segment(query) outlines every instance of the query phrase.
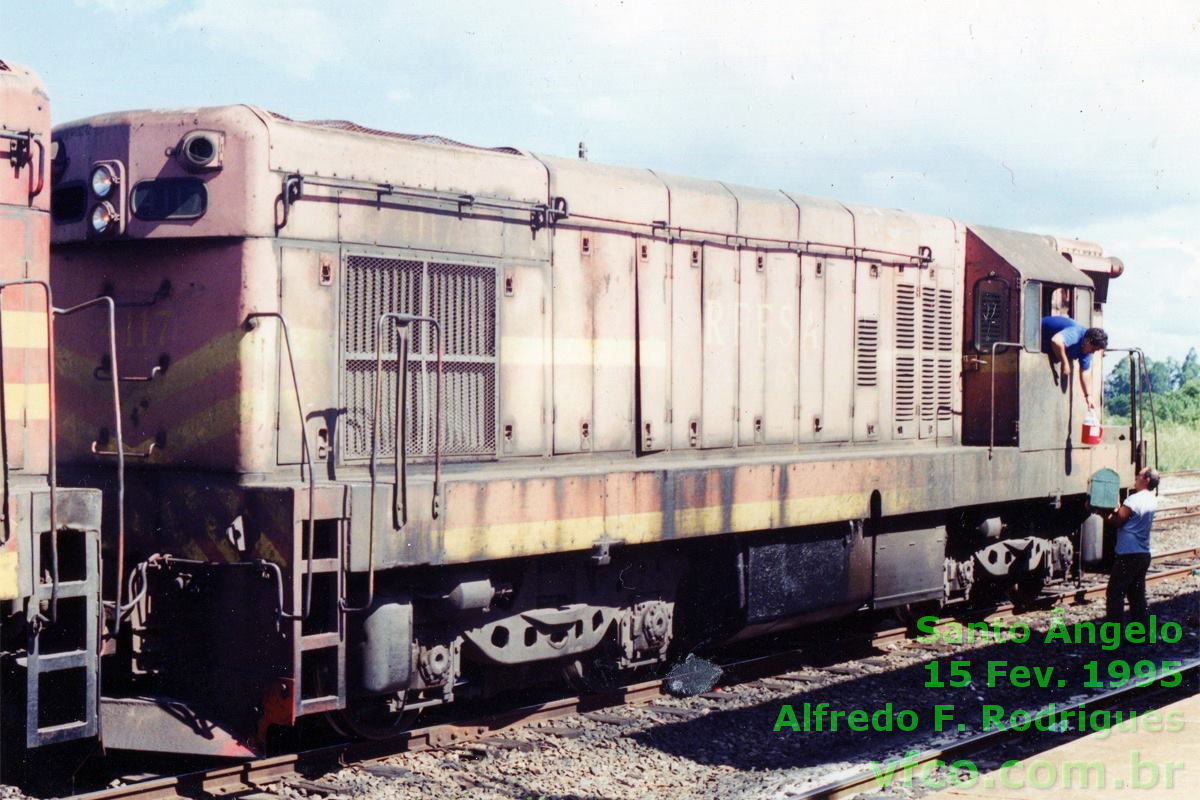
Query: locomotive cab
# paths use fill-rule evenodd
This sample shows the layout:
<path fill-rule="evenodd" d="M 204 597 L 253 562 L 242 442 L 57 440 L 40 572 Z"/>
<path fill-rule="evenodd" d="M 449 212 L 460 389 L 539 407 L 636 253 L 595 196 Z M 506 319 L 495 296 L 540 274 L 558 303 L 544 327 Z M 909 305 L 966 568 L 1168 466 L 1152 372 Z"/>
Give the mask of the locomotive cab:
<path fill-rule="evenodd" d="M 1041 320 L 1048 315 L 1067 316 L 1086 328 L 1101 326 L 1102 304 L 1097 298 L 1095 279 L 1107 280 L 1112 271 L 1112 260 L 1100 258 L 1099 246 L 979 226 L 968 226 L 965 325 L 963 361 L 963 444 L 999 448 L 1016 447 L 1023 451 L 1070 450 L 1086 446 L 1075 433 L 1087 410 L 1076 380 L 1063 381 L 1042 339 Z M 1102 402 L 1103 353 L 1096 353 L 1089 374 L 1098 404 Z M 1081 249 L 1093 260 L 1084 262 L 1090 269 L 1085 273 L 1070 261 Z"/>

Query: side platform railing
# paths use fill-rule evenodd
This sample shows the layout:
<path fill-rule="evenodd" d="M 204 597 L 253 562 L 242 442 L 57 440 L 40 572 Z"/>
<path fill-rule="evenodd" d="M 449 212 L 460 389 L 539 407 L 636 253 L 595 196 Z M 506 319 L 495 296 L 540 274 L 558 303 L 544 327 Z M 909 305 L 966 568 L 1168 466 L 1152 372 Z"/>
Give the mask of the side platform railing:
<path fill-rule="evenodd" d="M 66 309 L 55 308 L 50 284 L 44 279 L 29 278 L 0 282 L 0 293 L 20 286 L 40 289 L 44 299 L 47 393 L 46 491 L 33 491 L 29 506 L 29 538 L 25 538 L 12 517 L 12 468 L 8 454 L 7 381 L 0 379 L 0 408 L 5 409 L 0 441 L 4 449 L 3 467 L 4 523 L 6 537 L 21 536 L 21 545 L 29 548 L 18 556 L 29 564 L 30 595 L 26 598 L 27 637 L 25 654 L 17 658 L 17 665 L 25 669 L 26 745 L 30 749 L 99 735 L 100 633 L 103 615 L 99 509 L 86 503 L 67 503 L 63 512 L 65 498 L 57 483 L 57 397 L 55 373 L 55 319 L 95 305 L 107 305 L 109 313 L 109 346 L 113 367 L 114 423 L 120 431 L 120 400 L 116 382 L 116 356 L 114 315 L 111 298 L 100 298 Z M 118 436 L 118 561 L 122 562 L 124 539 L 124 455 Z M 70 574 L 64 576 L 59 537 L 69 530 L 80 540 Z M 48 539 L 48 581 L 43 581 L 43 542 Z M 72 621 L 60 619 L 60 603 L 71 604 Z M 0 340 L 0 375 L 4 375 L 4 346 Z M 3 328 L 4 310 L 0 302 L 0 332 Z"/>

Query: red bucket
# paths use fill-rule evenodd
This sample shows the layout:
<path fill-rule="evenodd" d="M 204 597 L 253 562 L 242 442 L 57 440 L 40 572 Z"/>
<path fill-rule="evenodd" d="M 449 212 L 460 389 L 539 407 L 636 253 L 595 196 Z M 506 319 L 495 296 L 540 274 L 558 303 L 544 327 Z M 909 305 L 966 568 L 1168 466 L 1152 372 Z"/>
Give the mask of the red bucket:
<path fill-rule="evenodd" d="M 1101 425 L 1095 417 L 1090 416 L 1084 419 L 1082 426 L 1082 443 L 1089 445 L 1096 445 L 1101 443 L 1103 433 Z"/>

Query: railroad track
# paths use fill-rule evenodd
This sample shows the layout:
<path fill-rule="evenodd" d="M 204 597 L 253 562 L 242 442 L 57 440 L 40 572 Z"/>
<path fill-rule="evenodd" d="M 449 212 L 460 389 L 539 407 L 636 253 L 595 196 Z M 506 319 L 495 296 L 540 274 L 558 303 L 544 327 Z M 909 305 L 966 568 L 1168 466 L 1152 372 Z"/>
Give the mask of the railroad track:
<path fill-rule="evenodd" d="M 315 749 L 123 785 L 77 796 L 77 800 L 173 800 L 179 797 L 223 797 L 260 792 L 266 787 L 286 782 L 321 793 L 321 786 L 297 777 L 302 774 L 353 764 L 363 764 L 402 753 L 431 750 L 478 740 L 501 741 L 493 738 L 506 731 L 579 713 L 602 714 L 603 710 L 630 705 L 641 705 L 669 696 L 663 679 L 635 683 L 604 694 L 566 697 L 504 711 L 482 719 L 437 724 L 419 728 L 384 742 L 347 742 Z M 800 650 L 785 651 L 721 664 L 726 675 L 736 675 L 738 682 L 744 683 L 788 672 L 798 661 Z M 1185 575 L 1195 569 L 1200 546 L 1154 554 L 1148 583 Z M 1047 593 L 1036 602 L 1039 607 L 1103 595 L 1106 583 L 1099 583 Z M 911 637 L 911 628 L 899 627 L 873 632 L 869 643 L 875 647 Z M 1011 603 L 995 607 L 986 618 L 1002 618 L 1019 612 Z M 842 794 L 812 794 L 804 797 L 840 797 L 849 794 L 848 789 Z M 930 755 L 929 759 L 947 756 L 956 746 Z M 957 620 L 946 616 L 937 625 L 947 626 Z"/>
<path fill-rule="evenodd" d="M 1189 469 L 1185 470 L 1181 470 L 1165 474 L 1167 478 L 1194 477 L 1200 477 L 1200 469 Z"/>
<path fill-rule="evenodd" d="M 1084 707 L 1091 710 L 1113 707 L 1150 694 L 1172 691 L 1159 688 L 1158 681 L 1179 674 L 1182 678 L 1200 673 L 1200 659 L 1195 659 L 1175 668 L 1162 671 L 1157 681 L 1145 686 L 1133 683 L 1072 703 L 1041 711 L 1030 716 L 1030 722 L 1059 722 L 1069 719 L 1073 713 Z M 907 769 L 917 770 L 939 762 L 948 763 L 980 753 L 1019 736 L 1022 732 L 1005 725 L 957 741 L 945 747 L 926 750 L 897 764 L 897 771 Z M 877 765 L 856 772 L 810 789 L 790 794 L 797 800 L 838 800 L 879 788 L 880 773 Z"/>
<path fill-rule="evenodd" d="M 1188 506 L 1174 509 L 1169 509 L 1162 513 L 1156 514 L 1154 521 L 1156 525 L 1168 525 L 1200 517 L 1200 506 Z"/>

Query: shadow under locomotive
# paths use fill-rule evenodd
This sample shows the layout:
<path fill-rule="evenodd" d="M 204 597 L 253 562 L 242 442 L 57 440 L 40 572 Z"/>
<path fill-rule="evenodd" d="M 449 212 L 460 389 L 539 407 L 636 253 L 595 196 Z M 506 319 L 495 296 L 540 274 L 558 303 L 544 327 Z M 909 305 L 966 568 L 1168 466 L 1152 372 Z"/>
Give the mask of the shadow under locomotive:
<path fill-rule="evenodd" d="M 824 687 L 799 690 L 744 708 L 725 710 L 718 707 L 693 720 L 664 723 L 632 735 L 636 742 L 698 763 L 733 766 L 740 770 L 785 770 L 846 761 L 860 763 L 872 754 L 877 758 L 907 750 L 937 735 L 955 736 L 959 722 L 975 733 L 982 729 L 984 704 L 1005 709 L 1003 713 L 991 708 L 986 721 L 1008 723 L 1013 710 L 1034 710 L 1087 693 L 1102 692 L 1110 686 L 1086 688 L 1084 682 L 1096 676 L 1083 665 L 1095 660 L 1102 681 L 1110 662 L 1181 660 L 1194 658 L 1200 641 L 1193 621 L 1200 594 L 1194 590 L 1152 603 L 1149 610 L 1163 622 L 1181 622 L 1183 636 L 1178 642 L 1107 649 L 1101 644 L 1044 642 L 1047 626 L 1034 627 L 1028 643 L 996 642 L 966 651 L 948 644 L 925 660 L 896 668 L 868 671 Z M 1046 687 L 1015 686 L 1003 680 L 988 688 L 985 667 L 988 661 L 1054 670 Z M 867 711 L 869 715 L 891 707 L 893 713 L 879 717 L 880 724 L 890 719 L 891 730 L 851 731 L 844 716 L 839 718 L 836 730 L 831 730 L 831 712 Z M 973 681 L 965 687 L 926 686 L 931 679 L 930 662 L 940 660 L 939 678 L 945 682 L 949 660 L 968 659 Z M 832 661 L 847 662 L 864 655 L 815 648 L 795 666 L 818 672 Z M 953 719 L 936 731 L 934 705 L 953 705 Z M 913 710 L 918 725 L 911 730 L 900 730 L 896 717 L 901 710 Z M 801 730 L 794 730 L 782 708 L 791 705 Z M 808 729 L 804 730 L 806 702 L 809 706 Z M 817 721 L 817 705 L 823 704 L 821 723 Z"/>

